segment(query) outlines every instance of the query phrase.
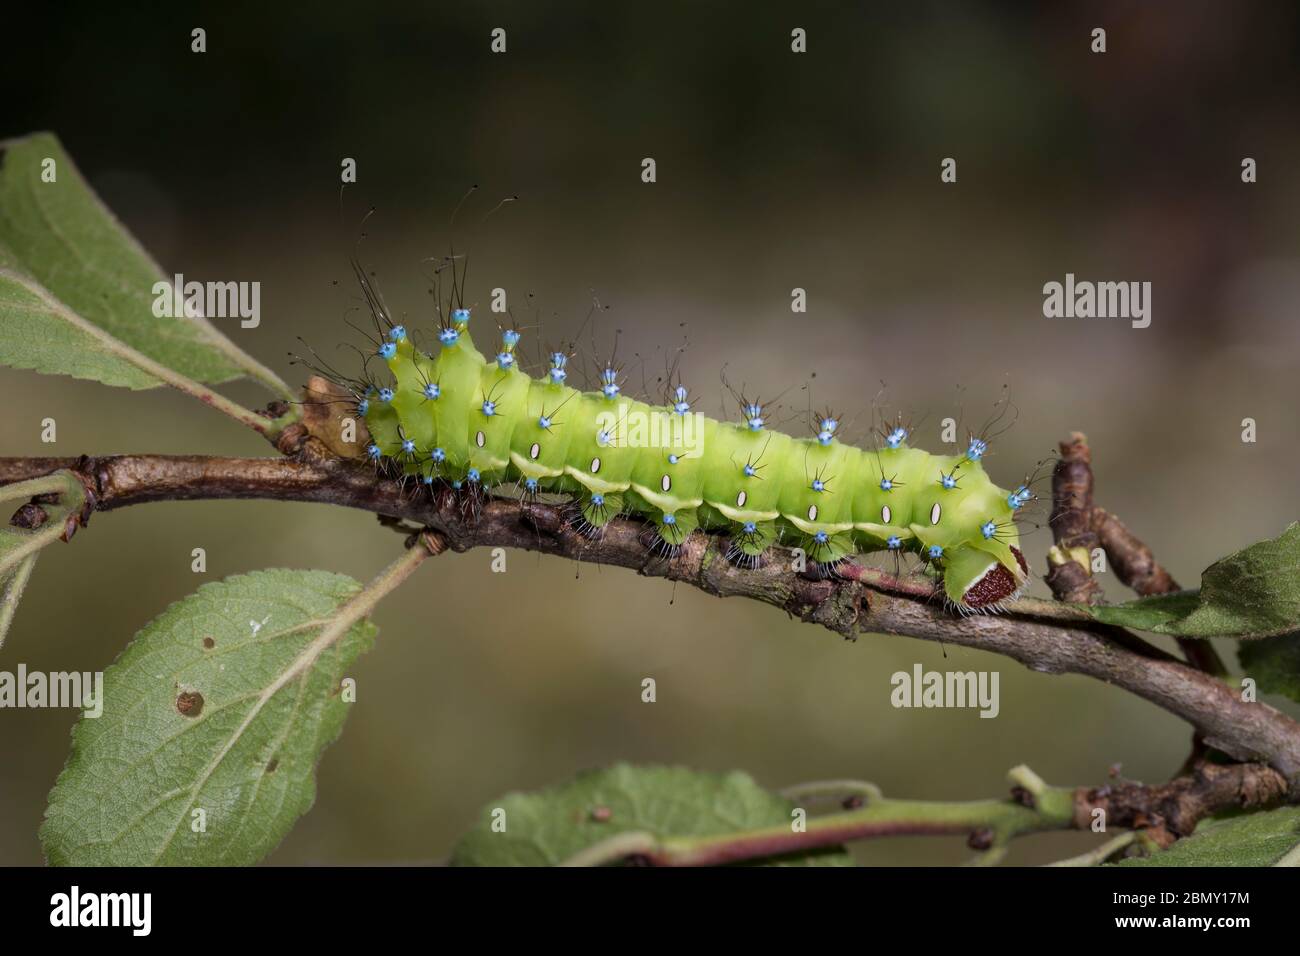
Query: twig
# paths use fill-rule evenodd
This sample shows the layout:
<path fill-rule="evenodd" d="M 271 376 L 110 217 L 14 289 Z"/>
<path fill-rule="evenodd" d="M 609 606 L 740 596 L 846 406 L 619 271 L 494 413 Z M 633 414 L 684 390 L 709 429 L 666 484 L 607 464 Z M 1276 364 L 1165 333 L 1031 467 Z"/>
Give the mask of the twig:
<path fill-rule="evenodd" d="M 471 500 L 443 488 L 432 494 L 415 485 L 383 478 L 361 463 L 331 458 L 308 438 L 295 458 L 259 459 L 144 455 L 73 459 L 0 459 L 0 485 L 70 467 L 94 490 L 96 510 L 111 510 L 148 501 L 247 498 L 321 502 L 407 519 L 443 534 L 450 549 L 460 552 L 477 547 L 511 547 L 634 569 L 644 575 L 682 582 L 716 596 L 742 596 L 773 605 L 850 639 L 861 633 L 887 633 L 971 647 L 1006 655 L 1041 673 L 1078 673 L 1120 686 L 1188 721 L 1213 746 L 1238 760 L 1267 762 L 1289 777 L 1300 773 L 1300 724 L 1266 704 L 1244 702 L 1224 684 L 1135 639 L 1122 630 L 1084 619 L 1079 609 L 1031 599 L 1016 602 L 1004 616 L 952 617 L 938 601 L 917 597 L 914 584 L 902 584 L 896 593 L 890 576 L 851 571 L 834 580 L 815 579 L 793 570 L 789 552 L 777 547 L 764 567 L 740 569 L 725 558 L 726 538 L 693 533 L 672 560 L 649 553 L 640 540 L 645 525 L 632 519 L 613 519 L 597 541 L 585 537 L 571 527 L 563 506 L 492 498 Z"/>
<path fill-rule="evenodd" d="M 1075 432 L 1069 440 L 1060 443 L 1061 457 L 1054 470 L 1052 482 L 1053 502 L 1050 522 L 1055 544 L 1048 553 L 1049 569 L 1046 580 L 1054 595 L 1061 601 L 1093 605 L 1102 599 L 1101 588 L 1091 574 L 1092 551 L 1098 546 L 1098 538 L 1091 526 L 1093 476 L 1091 469 L 1091 453 L 1084 434 Z"/>
<path fill-rule="evenodd" d="M 1091 451 L 1085 435 L 1075 431 L 1068 440 L 1060 444 L 1061 458 L 1053 474 L 1053 509 L 1051 522 L 1055 545 L 1048 554 L 1051 569 L 1046 579 L 1057 600 L 1094 605 L 1102 600 L 1101 588 L 1091 574 L 1091 551 L 1100 545 L 1118 579 L 1142 597 L 1180 590 L 1173 578 L 1156 560 L 1151 550 L 1117 518 L 1093 503 L 1094 477 L 1091 466 Z M 1230 672 L 1208 640 L 1179 637 L 1176 641 L 1189 662 L 1201 670 L 1222 678 Z"/>
<path fill-rule="evenodd" d="M 1097 789 L 1050 787 L 1023 765 L 1010 772 L 1012 798 L 952 803 L 875 798 L 858 808 L 808 819 L 801 828 L 788 824 L 752 830 L 696 837 L 659 837 L 647 831 L 620 832 L 566 859 L 565 866 L 593 866 L 629 861 L 656 866 L 707 866 L 771 858 L 844 844 L 856 840 L 905 835 L 966 835 L 968 846 L 982 852 L 973 862 L 985 864 L 1000 860 L 1015 837 L 1048 830 L 1090 829 L 1099 798 Z M 1136 839 L 1167 846 L 1175 819 L 1181 834 L 1207 815 L 1234 805 L 1249 809 L 1278 800 L 1286 791 L 1286 782 L 1278 772 L 1255 764 L 1218 767 L 1213 774 L 1189 776 L 1160 787 L 1119 787 L 1105 797 L 1109 827 L 1132 827 L 1141 834 L 1125 834 L 1124 845 Z M 1091 853 L 1102 862 L 1121 847 L 1114 839 Z"/>

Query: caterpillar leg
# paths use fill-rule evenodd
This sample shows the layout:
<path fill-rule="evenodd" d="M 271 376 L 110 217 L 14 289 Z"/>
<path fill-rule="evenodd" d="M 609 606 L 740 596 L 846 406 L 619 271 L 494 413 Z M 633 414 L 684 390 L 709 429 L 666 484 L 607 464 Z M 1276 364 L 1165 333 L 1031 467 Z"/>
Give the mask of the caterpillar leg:
<path fill-rule="evenodd" d="M 674 557 L 689 534 L 699 526 L 698 517 L 693 509 L 666 513 L 655 508 L 648 516 L 649 528 L 643 540 L 650 549 L 668 558 Z"/>
<path fill-rule="evenodd" d="M 609 521 L 621 512 L 623 505 L 621 494 L 613 493 L 592 493 L 577 503 L 570 523 L 580 534 L 590 538 L 600 537 Z"/>
<path fill-rule="evenodd" d="M 831 533 L 824 531 L 818 531 L 807 536 L 802 545 L 813 566 L 810 570 L 820 577 L 829 577 L 837 565 L 855 553 L 852 533 Z"/>
<path fill-rule="evenodd" d="M 776 538 L 775 522 L 732 522 L 726 557 L 731 563 L 742 568 L 755 569 L 762 566 L 764 553 Z"/>

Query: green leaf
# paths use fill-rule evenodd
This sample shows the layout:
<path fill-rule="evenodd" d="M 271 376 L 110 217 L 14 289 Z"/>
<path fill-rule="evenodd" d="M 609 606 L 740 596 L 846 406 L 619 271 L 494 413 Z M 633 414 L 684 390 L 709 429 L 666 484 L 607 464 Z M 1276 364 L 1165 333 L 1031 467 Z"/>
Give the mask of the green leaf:
<path fill-rule="evenodd" d="M 129 357 L 129 350 L 115 347 L 116 340 L 95 334 L 85 322 L 29 277 L 4 267 L 7 251 L 0 246 L 0 361 L 11 367 L 28 369 L 47 374 L 61 374 L 134 389 L 152 388 L 162 384 L 161 380 L 145 371 Z"/>
<path fill-rule="evenodd" d="M 102 716 L 81 716 L 74 731 L 71 757 L 52 791 L 40 835 L 49 862 L 61 865 L 250 865 L 268 854 L 315 800 L 315 766 L 324 748 L 338 736 L 349 705 L 339 697 L 340 679 L 373 640 L 374 626 L 344 606 L 361 588 L 352 578 L 323 572 L 278 569 L 255 572 L 204 585 L 148 624 L 104 675 Z"/>
<path fill-rule="evenodd" d="M 1300 629 L 1300 522 L 1291 524 L 1278 538 L 1259 542 L 1214 563 L 1203 574 L 1200 590 L 1148 597 L 1118 605 L 1082 608 L 1102 622 L 1184 637 L 1230 637 L 1252 639 L 1288 633 Z"/>
<path fill-rule="evenodd" d="M 1238 650 L 1239 661 L 1246 676 L 1254 678 L 1259 688 L 1267 693 L 1282 695 L 1300 703 L 1300 631 L 1241 644 Z"/>
<path fill-rule="evenodd" d="M 205 319 L 154 316 L 154 283 L 170 280 L 93 193 L 54 134 L 40 133 L 0 143 L 0 363 L 50 374 L 64 374 L 136 389 L 158 386 L 160 380 L 136 367 L 125 354 L 132 350 L 193 380 L 213 384 L 237 378 L 246 371 L 265 381 L 276 378 L 240 350 Z M 101 332 L 97 337 L 70 325 L 70 316 Z M 118 341 L 128 349 L 115 356 L 103 341 Z M 45 170 L 53 170 L 54 182 L 46 181 Z"/>
<path fill-rule="evenodd" d="M 1199 592 L 1194 590 L 1147 597 L 1115 605 L 1081 606 L 1098 620 L 1108 624 L 1152 631 L 1184 617 L 1200 604 Z"/>
<path fill-rule="evenodd" d="M 760 787 L 744 772 L 720 774 L 698 772 L 678 767 L 639 767 L 619 763 L 611 768 L 583 773 L 568 783 L 533 793 L 511 793 L 483 808 L 478 825 L 458 842 L 451 860 L 453 865 L 474 866 L 556 865 L 586 848 L 620 833 L 647 831 L 660 838 L 716 835 L 788 824 L 795 804 Z M 853 866 L 853 859 L 843 847 L 836 847 L 766 862 L 774 865 Z M 504 810 L 505 832 L 493 823 L 502 817 L 496 810 Z"/>
<path fill-rule="evenodd" d="M 1178 841 L 1166 850 L 1147 857 L 1132 857 L 1119 862 L 1120 866 L 1272 866 L 1300 840 L 1300 807 L 1284 807 L 1273 810 L 1256 812 L 1228 818 L 1202 821 L 1193 834 Z"/>

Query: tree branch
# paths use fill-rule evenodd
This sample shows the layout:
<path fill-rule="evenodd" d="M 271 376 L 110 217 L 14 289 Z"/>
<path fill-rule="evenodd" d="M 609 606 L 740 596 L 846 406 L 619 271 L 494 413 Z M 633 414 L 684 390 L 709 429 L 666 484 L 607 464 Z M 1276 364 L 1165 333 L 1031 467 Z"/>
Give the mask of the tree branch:
<path fill-rule="evenodd" d="M 632 569 L 643 575 L 682 582 L 719 597 L 741 596 L 771 604 L 804 621 L 819 624 L 849 639 L 860 633 L 886 633 L 967 646 L 1008 656 L 1039 672 L 1083 674 L 1127 689 L 1191 723 L 1208 743 L 1240 761 L 1264 761 L 1290 778 L 1300 773 L 1300 724 L 1264 703 L 1246 703 L 1221 682 L 1130 636 L 1124 630 L 1092 622 L 1080 610 L 1053 602 L 1022 598 L 1002 616 L 955 617 L 946 612 L 929 581 L 898 577 L 850 563 L 834 579 L 817 579 L 794 571 L 790 554 L 779 547 L 762 567 L 742 570 L 725 559 L 726 539 L 717 535 L 693 534 L 671 560 L 648 551 L 642 541 L 644 525 L 634 519 L 615 518 L 598 539 L 586 538 L 569 525 L 567 506 L 465 496 L 443 487 L 431 492 L 411 484 L 377 476 L 372 467 L 331 456 L 315 439 L 305 438 L 294 457 L 255 459 L 190 456 L 133 455 L 71 459 L 0 459 L 0 484 L 38 477 L 66 467 L 80 476 L 90 492 L 89 510 L 109 511 L 150 501 L 249 498 L 318 502 L 367 510 L 440 531 L 450 549 L 461 552 L 478 547 L 510 547 Z"/>

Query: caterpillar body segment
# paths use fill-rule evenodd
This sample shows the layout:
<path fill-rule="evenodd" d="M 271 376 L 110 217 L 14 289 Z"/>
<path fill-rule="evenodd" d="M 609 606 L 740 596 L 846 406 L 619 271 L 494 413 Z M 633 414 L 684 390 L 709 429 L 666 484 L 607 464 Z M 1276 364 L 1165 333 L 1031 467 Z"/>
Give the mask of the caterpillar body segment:
<path fill-rule="evenodd" d="M 1023 485 L 1011 493 L 992 484 L 981 465 L 988 445 L 974 437 L 965 455 L 936 455 L 907 446 L 905 429 L 895 428 L 879 449 L 861 449 L 835 440 L 836 419 L 824 416 L 814 437 L 798 438 L 766 428 L 761 405 L 743 402 L 741 422 L 721 422 L 691 412 L 682 386 L 672 405 L 654 406 L 622 395 L 614 368 L 604 371 L 600 391 L 582 392 L 566 384 L 565 357 L 557 352 L 547 375 L 536 380 L 521 370 L 512 355 L 519 333 L 505 332 L 502 351 L 490 359 L 476 349 L 468 330 L 468 311 L 456 310 L 436 358 L 421 353 L 404 334 L 379 350 L 395 380 L 391 387 L 369 389 L 358 405 L 371 432 L 370 459 L 391 461 L 409 475 L 488 487 L 514 481 L 532 493 L 573 494 L 579 529 L 594 535 L 618 513 L 636 513 L 647 521 L 647 545 L 671 554 L 696 528 L 727 533 L 731 559 L 755 566 L 774 542 L 793 541 L 817 564 L 831 565 L 855 553 L 882 551 L 915 552 L 942 573 L 946 597 L 962 612 L 993 609 L 1017 594 L 1029 577 L 1013 518 L 1031 496 Z"/>

